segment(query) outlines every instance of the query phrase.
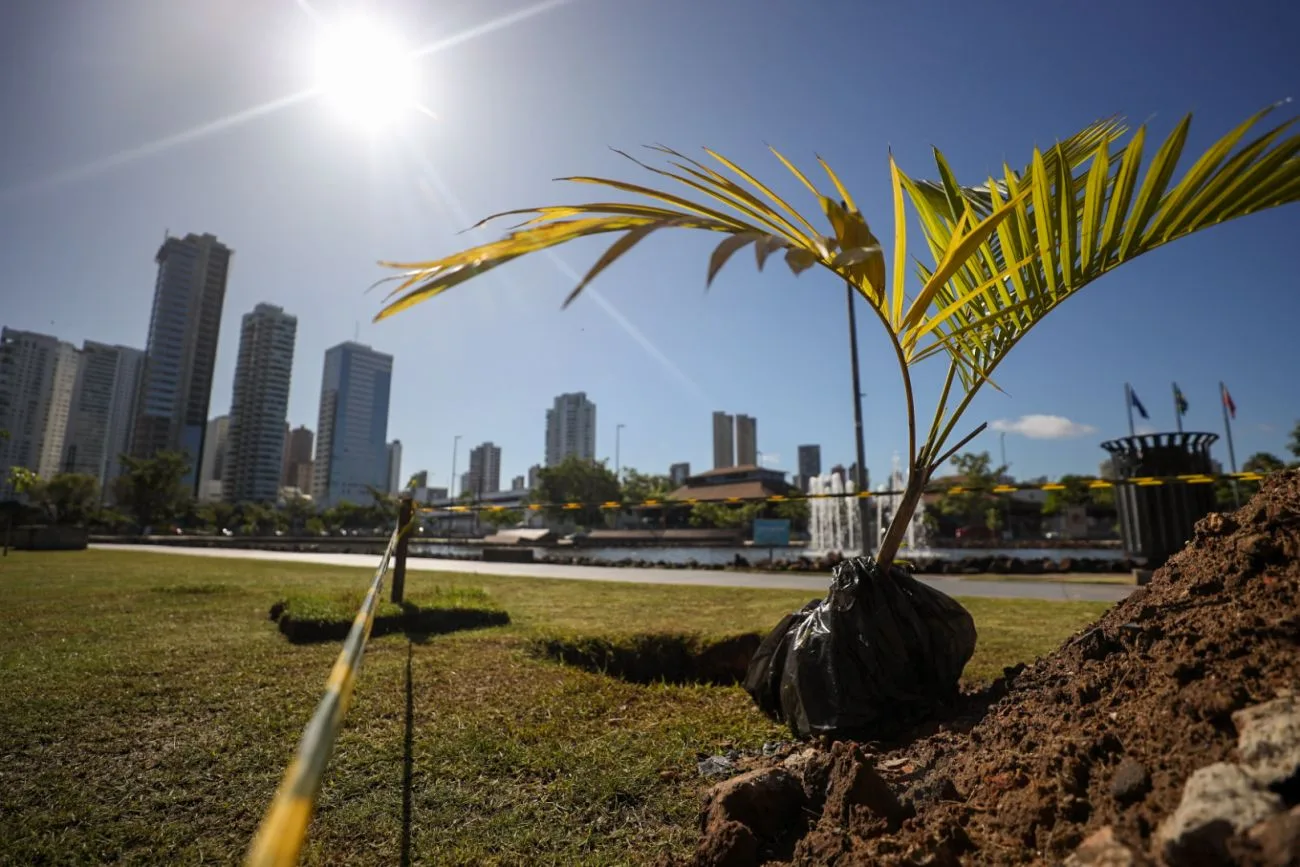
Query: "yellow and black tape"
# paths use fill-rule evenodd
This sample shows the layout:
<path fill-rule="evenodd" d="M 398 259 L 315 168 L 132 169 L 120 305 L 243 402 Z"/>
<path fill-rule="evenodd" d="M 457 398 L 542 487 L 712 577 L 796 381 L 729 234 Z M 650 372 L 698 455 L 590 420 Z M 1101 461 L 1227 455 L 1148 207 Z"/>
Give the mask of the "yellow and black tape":
<path fill-rule="evenodd" d="M 371 633 L 384 579 L 399 539 L 410 529 L 409 525 L 394 532 L 329 676 L 326 691 L 304 731 L 297 750 L 261 823 L 245 860 L 246 867 L 290 867 L 297 864 L 332 750 L 349 705 L 366 646 Z"/>
<path fill-rule="evenodd" d="M 902 489 L 851 493 L 796 494 L 746 498 L 734 497 L 717 500 L 703 500 L 699 498 L 665 499 L 649 499 L 639 502 L 606 501 L 597 503 L 569 502 L 545 503 L 526 503 L 518 506 L 466 503 L 443 506 L 422 505 L 418 511 L 426 514 L 442 512 L 465 513 L 517 510 L 538 511 L 552 509 L 574 511 L 586 508 L 610 510 L 656 509 L 667 507 L 693 506 L 702 502 L 738 505 L 757 502 L 773 503 L 850 498 L 861 499 L 902 496 Z M 1091 490 L 1107 489 L 1127 485 L 1142 487 L 1183 484 L 1213 484 L 1219 481 L 1261 481 L 1265 475 L 1251 471 L 1225 474 L 1188 474 L 1172 476 L 1153 476 L 1114 480 L 1095 478 L 1080 479 L 1075 483 Z M 1070 486 L 1057 482 L 1002 484 L 991 486 L 929 486 L 925 494 L 947 494 L 981 493 L 1004 494 L 1022 491 L 1064 491 Z"/>

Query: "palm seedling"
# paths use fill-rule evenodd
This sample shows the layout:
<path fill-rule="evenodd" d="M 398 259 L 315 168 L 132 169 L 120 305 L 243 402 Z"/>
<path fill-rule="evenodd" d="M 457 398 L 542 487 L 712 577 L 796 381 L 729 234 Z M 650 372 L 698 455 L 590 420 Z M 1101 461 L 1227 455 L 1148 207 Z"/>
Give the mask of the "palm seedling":
<path fill-rule="evenodd" d="M 389 316 L 520 257 L 577 239 L 609 233 L 618 236 L 568 296 L 566 306 L 602 271 L 654 231 L 669 228 L 705 230 L 725 235 L 708 260 L 707 283 L 740 249 L 752 246 L 759 269 L 777 252 L 796 275 L 819 265 L 850 284 L 875 314 L 897 358 L 906 397 L 909 472 L 907 485 L 875 559 L 888 570 L 932 473 L 985 426 L 947 446 L 971 401 L 1022 337 L 1085 284 L 1144 253 L 1204 228 L 1300 198 L 1300 136 L 1287 134 L 1295 118 L 1259 132 L 1260 123 L 1272 108 L 1254 114 L 1194 159 L 1177 183 L 1172 179 L 1183 154 L 1191 117 L 1181 120 L 1141 171 L 1147 129 L 1140 127 L 1123 143 L 1127 128 L 1116 118 L 1094 123 L 1046 151 L 1034 150 L 1026 167 L 1004 166 L 1001 175 L 976 186 L 959 185 L 943 155 L 935 149 L 936 179 L 912 179 L 890 158 L 895 233 L 892 272 L 887 270 L 882 246 L 832 168 L 819 159 L 833 192 L 823 191 L 778 151 L 773 154 L 819 204 L 821 228 L 748 171 L 709 149 L 710 165 L 656 145 L 666 168 L 631 160 L 668 183 L 659 188 L 594 177 L 565 178 L 642 198 L 644 202 L 596 202 L 508 211 L 480 223 L 507 216 L 526 216 L 501 239 L 431 261 L 383 264 L 402 271 L 377 318 Z M 920 428 L 912 380 L 914 366 L 935 356 L 947 363 L 946 376 L 928 429 Z M 916 287 L 908 291 L 907 204 L 911 204 L 932 261 L 915 263 Z"/>

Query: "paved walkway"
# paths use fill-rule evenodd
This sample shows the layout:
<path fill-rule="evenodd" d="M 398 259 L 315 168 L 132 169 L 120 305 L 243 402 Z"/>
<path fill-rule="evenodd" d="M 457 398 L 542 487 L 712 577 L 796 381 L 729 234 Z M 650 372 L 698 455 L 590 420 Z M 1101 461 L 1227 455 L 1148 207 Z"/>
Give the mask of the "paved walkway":
<path fill-rule="evenodd" d="M 542 578 L 678 585 L 697 585 L 770 589 L 805 590 L 814 595 L 824 595 L 828 583 L 826 575 L 789 572 L 742 572 L 703 570 L 559 565 L 542 563 L 520 564 L 410 557 L 407 570 L 452 572 Z M 1044 581 L 967 580 L 940 576 L 919 576 L 922 582 L 953 596 L 1066 601 L 1091 601 L 1114 602 L 1126 598 L 1135 588 L 1129 585 Z M 90 546 L 96 549 L 228 558 L 294 562 L 373 569 L 378 565 L 378 555 L 286 552 L 239 549 L 111 544 Z"/>

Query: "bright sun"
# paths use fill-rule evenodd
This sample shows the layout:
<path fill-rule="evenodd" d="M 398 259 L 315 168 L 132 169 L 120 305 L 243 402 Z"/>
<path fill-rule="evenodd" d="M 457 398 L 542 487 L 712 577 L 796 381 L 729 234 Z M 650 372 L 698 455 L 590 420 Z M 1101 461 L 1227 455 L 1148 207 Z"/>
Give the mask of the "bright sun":
<path fill-rule="evenodd" d="M 357 16 L 337 21 L 323 33 L 317 49 L 316 64 L 317 88 L 333 102 L 347 117 L 368 128 L 374 128 L 392 121 L 399 114 L 415 107 L 414 70 L 409 51 L 398 37 L 369 18 Z"/>

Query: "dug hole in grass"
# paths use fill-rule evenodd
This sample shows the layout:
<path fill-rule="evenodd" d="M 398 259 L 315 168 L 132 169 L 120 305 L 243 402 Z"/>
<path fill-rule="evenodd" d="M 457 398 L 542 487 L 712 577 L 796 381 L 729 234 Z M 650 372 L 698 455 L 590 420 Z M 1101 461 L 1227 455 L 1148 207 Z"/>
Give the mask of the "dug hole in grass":
<path fill-rule="evenodd" d="M 731 685 L 743 680 L 752 657 L 763 637 L 755 632 L 737 634 L 724 637 L 707 637 L 686 633 L 645 633 L 590 635 L 565 632 L 545 632 L 533 636 L 528 643 L 528 651 L 533 655 L 640 684 L 664 682 L 673 684 L 696 683 Z"/>
<path fill-rule="evenodd" d="M 508 613 L 492 601 L 485 590 L 473 588 L 435 588 L 420 593 L 398 604 L 382 600 L 376 610 L 371 636 L 378 636 L 395 632 L 422 635 L 447 633 L 462 630 L 507 625 L 510 621 Z M 270 618 L 277 623 L 279 629 L 292 643 L 308 643 L 340 640 L 346 637 L 364 598 L 364 593 L 338 594 L 293 594 L 271 606 Z"/>

